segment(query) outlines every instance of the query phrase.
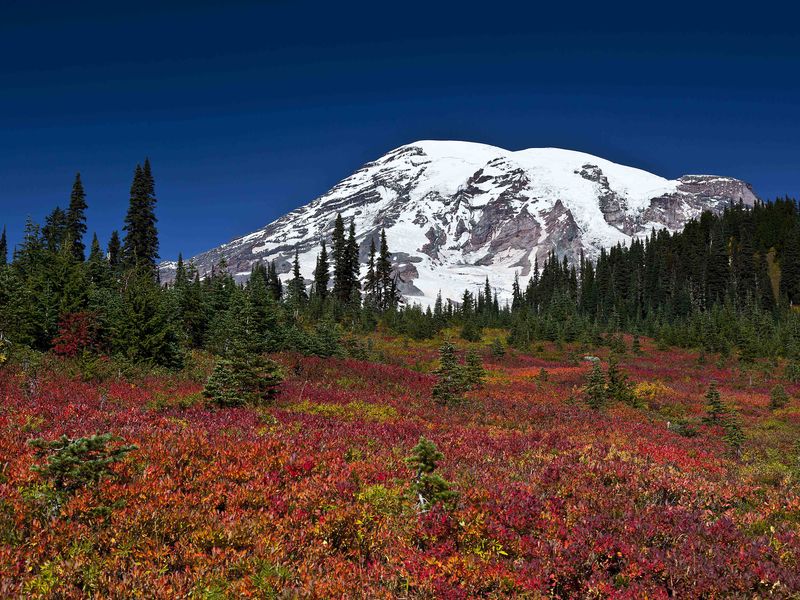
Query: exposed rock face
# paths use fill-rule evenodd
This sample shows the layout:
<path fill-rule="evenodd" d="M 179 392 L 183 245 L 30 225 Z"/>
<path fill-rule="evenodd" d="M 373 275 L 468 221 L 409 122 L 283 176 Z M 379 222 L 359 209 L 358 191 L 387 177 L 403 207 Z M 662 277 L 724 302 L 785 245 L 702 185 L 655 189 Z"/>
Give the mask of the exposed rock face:
<path fill-rule="evenodd" d="M 733 178 L 691 174 L 674 181 L 582 153 L 550 148 L 515 151 L 465 142 L 421 141 L 398 148 L 367 164 L 316 200 L 291 212 L 259 230 L 197 256 L 193 259 L 202 275 L 223 260 L 238 279 L 245 279 L 256 261 L 276 260 L 279 272 L 288 274 L 295 247 L 299 250 L 302 272 L 311 279 L 320 240 L 329 240 L 337 213 L 355 222 L 362 260 L 366 260 L 369 244 L 385 227 L 400 289 L 405 296 L 427 302 L 433 300 L 441 289 L 444 298 L 458 299 L 465 288 L 481 284 L 487 276 L 501 297 L 508 297 L 515 274 L 527 278 L 537 257 L 541 263 L 550 250 L 573 261 L 582 251 L 592 258 L 605 246 L 627 242 L 656 228 L 678 230 L 704 210 L 720 211 L 731 202 L 752 205 L 757 199 L 749 185 Z M 174 262 L 161 265 L 163 279 L 168 282 L 174 271 Z"/>

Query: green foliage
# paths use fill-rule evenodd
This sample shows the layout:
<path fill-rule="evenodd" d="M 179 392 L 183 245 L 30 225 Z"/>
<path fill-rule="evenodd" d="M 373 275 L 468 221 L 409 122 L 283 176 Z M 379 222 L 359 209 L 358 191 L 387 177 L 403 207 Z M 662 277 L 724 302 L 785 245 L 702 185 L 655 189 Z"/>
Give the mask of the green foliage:
<path fill-rule="evenodd" d="M 417 506 L 420 511 L 427 511 L 431 505 L 440 504 L 449 509 L 453 508 L 458 496 L 457 492 L 451 490 L 451 484 L 435 472 L 438 462 L 445 457 L 440 453 L 434 443 L 424 437 L 420 437 L 419 441 L 412 451 L 412 455 L 405 459 L 406 463 L 415 473 L 411 489 L 417 501 Z"/>
<path fill-rule="evenodd" d="M 493 340 L 490 346 L 490 351 L 492 356 L 496 358 L 500 358 L 504 356 L 506 351 L 501 339 L 497 337 L 493 339 Z"/>
<path fill-rule="evenodd" d="M 451 342 L 445 341 L 439 350 L 439 366 L 435 373 L 437 376 L 437 381 L 432 391 L 433 398 L 437 403 L 446 405 L 457 404 L 463 401 L 463 394 L 465 390 L 465 384 L 463 370 L 457 359 L 455 352 L 455 348 Z"/>
<path fill-rule="evenodd" d="M 800 362 L 794 360 L 787 363 L 784 372 L 784 377 L 788 381 L 792 383 L 796 383 L 800 382 Z"/>
<path fill-rule="evenodd" d="M 639 356 L 643 354 L 639 335 L 638 334 L 634 334 L 631 348 L 634 355 Z"/>
<path fill-rule="evenodd" d="M 727 406 L 723 403 L 715 382 L 712 381 L 705 396 L 706 404 L 706 415 L 702 420 L 709 425 L 724 425 L 730 412 Z"/>
<path fill-rule="evenodd" d="M 789 396 L 788 394 L 782 385 L 778 384 L 772 388 L 770 395 L 770 402 L 769 406 L 771 410 L 775 410 L 783 408 L 789 403 Z"/>
<path fill-rule="evenodd" d="M 46 483 L 47 487 L 33 487 L 28 491 L 28 496 L 45 504 L 47 512 L 52 516 L 57 516 L 61 508 L 68 497 L 83 488 L 95 488 L 102 479 L 110 478 L 115 475 L 112 466 L 123 459 L 129 453 L 138 447 L 134 445 L 109 445 L 115 442 L 124 442 L 122 438 L 108 433 L 73 439 L 64 435 L 56 440 L 48 441 L 41 438 L 30 440 L 29 444 L 36 449 L 36 457 L 45 460 L 32 467 L 33 471 L 39 474 Z"/>
<path fill-rule="evenodd" d="M 479 342 L 482 336 L 482 332 L 480 327 L 473 318 L 468 318 L 464 323 L 460 332 L 461 339 L 471 342 Z"/>
<path fill-rule="evenodd" d="M 210 401 L 221 407 L 231 407 L 245 405 L 258 405 L 273 398 L 277 393 L 280 385 L 283 380 L 283 373 L 281 367 L 275 362 L 261 355 L 255 354 L 235 354 L 230 358 L 220 358 L 207 382 L 203 393 Z"/>
<path fill-rule="evenodd" d="M 611 356 L 607 373 L 608 384 L 607 382 L 607 394 L 609 399 L 627 404 L 633 406 L 636 404 L 636 399 L 633 393 L 633 389 L 626 374 L 619 367 L 619 362 L 617 356 Z"/>
<path fill-rule="evenodd" d="M 468 389 L 476 389 L 482 387 L 486 375 L 481 358 L 475 350 L 469 350 L 466 355 L 465 363 L 462 369 L 465 387 Z"/>
<path fill-rule="evenodd" d="M 599 360 L 595 360 L 589 373 L 583 390 L 586 403 L 592 408 L 596 410 L 603 408 L 607 404 L 608 396 L 606 381 Z"/>

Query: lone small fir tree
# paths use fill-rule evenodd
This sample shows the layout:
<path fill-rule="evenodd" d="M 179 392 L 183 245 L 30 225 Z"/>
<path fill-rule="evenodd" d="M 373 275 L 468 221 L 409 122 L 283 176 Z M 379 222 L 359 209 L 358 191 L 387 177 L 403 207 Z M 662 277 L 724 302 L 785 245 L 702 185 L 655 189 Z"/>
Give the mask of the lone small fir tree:
<path fill-rule="evenodd" d="M 769 406 L 771 410 L 775 410 L 783 408 L 788 404 L 789 398 L 788 394 L 782 385 L 779 384 L 772 388 L 770 396 L 770 402 Z"/>
<path fill-rule="evenodd" d="M 718 389 L 717 391 L 716 383 L 712 381 L 705 396 L 707 413 L 703 420 L 706 423 L 710 425 L 724 425 L 729 413 L 728 409 L 722 401 Z"/>
<path fill-rule="evenodd" d="M 437 403 L 444 404 L 453 404 L 458 403 L 463 400 L 464 384 L 464 379 L 463 370 L 457 359 L 455 352 L 455 348 L 452 343 L 446 341 L 440 348 L 439 352 L 440 358 L 440 363 L 439 367 L 435 373 L 437 376 L 437 382 L 434 386 L 432 393 L 434 399 Z"/>
<path fill-rule="evenodd" d="M 411 488 L 412 492 L 417 500 L 417 507 L 423 512 L 428 510 L 431 505 L 440 504 L 448 509 L 452 509 L 458 496 L 457 492 L 450 489 L 452 485 L 435 472 L 438 462 L 444 458 L 443 454 L 438 450 L 434 443 L 424 437 L 420 437 L 419 441 L 412 451 L 412 455 L 404 460 L 415 473 Z"/>
<path fill-rule="evenodd" d="M 483 385 L 486 373 L 479 355 L 474 349 L 467 352 L 463 370 L 465 386 L 469 389 L 475 389 L 479 388 Z"/>
<path fill-rule="evenodd" d="M 594 360 L 592 369 L 588 375 L 586 384 L 584 388 L 584 392 L 587 404 L 594 409 L 599 409 L 606 405 L 608 395 L 605 377 L 602 371 L 599 360 Z"/>

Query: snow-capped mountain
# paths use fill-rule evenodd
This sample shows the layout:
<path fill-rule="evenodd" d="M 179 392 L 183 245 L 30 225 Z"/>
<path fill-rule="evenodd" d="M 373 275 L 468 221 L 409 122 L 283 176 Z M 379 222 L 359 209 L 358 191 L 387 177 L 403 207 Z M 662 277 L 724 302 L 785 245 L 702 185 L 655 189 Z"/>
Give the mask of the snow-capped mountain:
<path fill-rule="evenodd" d="M 245 279 L 255 262 L 276 260 L 279 272 L 288 274 L 295 249 L 299 250 L 302 273 L 310 281 L 321 239 L 329 241 L 337 212 L 354 223 L 364 262 L 372 239 L 384 228 L 402 293 L 411 301 L 431 302 L 440 290 L 444 298 L 458 299 L 466 288 L 482 284 L 486 276 L 502 298 L 508 296 L 516 272 L 524 285 L 537 256 L 540 262 L 552 249 L 573 261 L 582 250 L 591 258 L 604 247 L 627 242 L 656 228 L 678 230 L 704 210 L 718 211 L 733 201 L 751 205 L 757 200 L 749 185 L 737 179 L 705 175 L 689 175 L 672 180 L 580 152 L 553 148 L 534 148 L 515 152 L 483 144 L 453 141 L 420 141 L 400 147 L 363 166 L 323 195 L 258 230 L 192 258 L 202 276 L 223 259 L 236 278 Z M 174 262 L 161 265 L 163 280 L 169 280 L 174 270 Z"/>

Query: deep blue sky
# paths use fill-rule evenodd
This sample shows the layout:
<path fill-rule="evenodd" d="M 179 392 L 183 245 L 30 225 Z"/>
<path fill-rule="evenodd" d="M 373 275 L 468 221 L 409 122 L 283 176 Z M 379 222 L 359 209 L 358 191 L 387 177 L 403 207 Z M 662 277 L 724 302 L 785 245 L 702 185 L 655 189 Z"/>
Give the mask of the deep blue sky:
<path fill-rule="evenodd" d="M 89 198 L 89 228 L 105 243 L 111 230 L 122 226 L 134 164 L 150 156 L 156 178 L 162 258 L 191 255 L 253 230 L 323 192 L 365 162 L 415 139 L 463 139 L 513 148 L 552 146 L 581 150 L 670 177 L 699 172 L 732 175 L 751 182 L 759 196 L 800 195 L 800 33 L 786 5 L 752 4 L 748 12 L 699 2 L 646 4 L 499 2 L 343 2 L 323 4 L 303 2 L 135 2 L 49 2 L 0 0 L 0 224 L 7 224 L 11 243 L 18 241 L 27 214 L 40 222 L 54 205 L 67 203 L 74 172 L 81 171 Z"/>

